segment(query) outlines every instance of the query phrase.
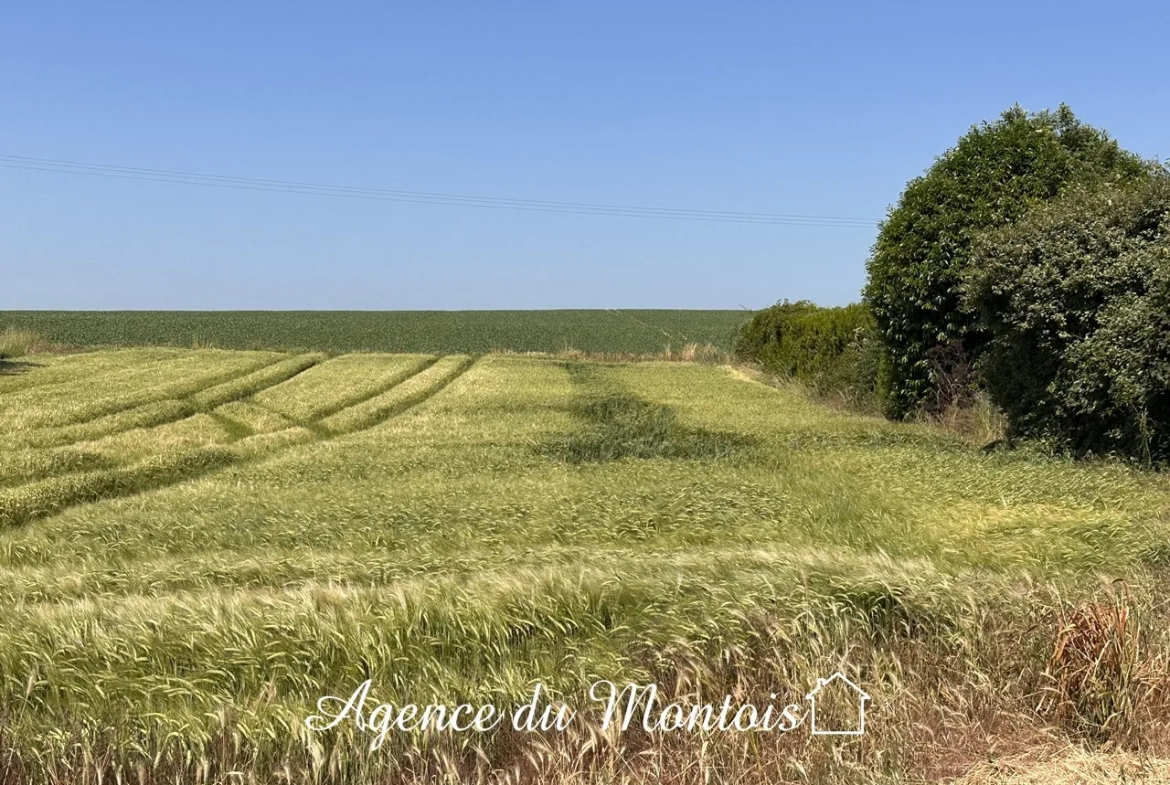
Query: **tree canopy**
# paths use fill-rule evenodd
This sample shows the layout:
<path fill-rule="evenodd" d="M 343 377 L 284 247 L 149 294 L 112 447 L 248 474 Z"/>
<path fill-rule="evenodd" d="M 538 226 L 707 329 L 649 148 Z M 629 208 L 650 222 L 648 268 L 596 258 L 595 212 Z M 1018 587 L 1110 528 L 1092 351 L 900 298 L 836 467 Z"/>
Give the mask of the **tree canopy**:
<path fill-rule="evenodd" d="M 888 416 L 904 418 L 932 399 L 942 377 L 952 370 L 936 358 L 945 357 L 951 366 L 975 361 L 987 337 L 970 312 L 963 310 L 961 289 L 974 238 L 983 231 L 1011 224 L 1038 204 L 1052 200 L 1071 187 L 1138 180 L 1150 170 L 1147 162 L 1124 150 L 1103 132 L 1079 121 L 1066 105 L 1057 110 L 1030 114 L 1017 105 L 1003 113 L 997 121 L 974 126 L 923 175 L 910 181 L 882 225 L 867 265 L 868 281 L 863 294 L 873 313 L 882 344 L 881 395 Z"/>

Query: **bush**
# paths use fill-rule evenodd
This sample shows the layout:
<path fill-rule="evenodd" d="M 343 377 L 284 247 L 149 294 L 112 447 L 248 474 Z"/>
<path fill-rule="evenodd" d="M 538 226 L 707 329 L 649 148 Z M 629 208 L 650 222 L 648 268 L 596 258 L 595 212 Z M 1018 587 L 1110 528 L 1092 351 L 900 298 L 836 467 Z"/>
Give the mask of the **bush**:
<path fill-rule="evenodd" d="M 1072 185 L 1141 178 L 1149 165 L 1118 147 L 1106 134 L 1078 121 L 1068 107 L 1030 115 L 1017 106 L 1004 113 L 998 121 L 973 127 L 922 176 L 911 181 L 882 225 L 867 266 L 869 276 L 863 297 L 871 307 L 883 345 L 882 405 L 889 417 L 903 418 L 920 408 L 941 409 L 952 403 L 939 387 L 939 377 L 961 375 L 977 355 L 985 338 L 960 308 L 962 275 L 968 264 L 971 241 L 980 230 L 1000 227 L 1023 216 L 1031 206 L 1054 198 Z"/>
<path fill-rule="evenodd" d="M 1115 453 L 1150 462 L 1170 462 L 1170 174 L 1166 173 L 1127 188 L 1111 186 L 1078 190 L 1011 226 L 986 235 L 975 244 L 967 279 L 967 309 L 991 338 L 982 364 L 987 388 L 994 401 L 1006 412 L 1012 435 L 1042 438 L 1078 455 Z"/>
<path fill-rule="evenodd" d="M 844 393 L 856 399 L 868 401 L 872 398 L 878 370 L 877 342 L 868 308 L 863 303 L 825 309 L 807 301 L 790 302 L 783 301 L 758 313 L 740 331 L 733 348 L 738 359 L 759 363 L 768 372 L 799 380 L 822 392 Z"/>

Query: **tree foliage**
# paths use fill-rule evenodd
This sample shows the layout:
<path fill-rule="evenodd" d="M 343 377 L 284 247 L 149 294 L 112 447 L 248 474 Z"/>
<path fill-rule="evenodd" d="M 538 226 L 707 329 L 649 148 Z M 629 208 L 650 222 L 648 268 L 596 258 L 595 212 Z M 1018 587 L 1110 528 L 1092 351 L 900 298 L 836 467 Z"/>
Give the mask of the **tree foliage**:
<path fill-rule="evenodd" d="M 962 276 L 968 265 L 972 240 L 981 231 L 1007 225 L 1023 216 L 1033 205 L 1053 199 L 1071 186 L 1140 178 L 1149 166 L 1100 131 L 1080 122 L 1067 106 L 1031 115 L 1016 105 L 996 121 L 974 126 L 923 175 L 910 182 L 882 225 L 869 262 L 865 299 L 871 308 L 883 346 L 882 398 L 887 415 L 901 419 L 931 400 L 943 406 L 936 393 L 940 375 L 948 372 L 931 359 L 946 355 L 961 363 L 976 356 L 985 338 L 960 306 Z"/>
<path fill-rule="evenodd" d="M 986 386 L 993 399 L 1007 414 L 1013 435 L 1043 438 L 1077 454 L 1122 454 L 1148 462 L 1170 461 L 1170 176 L 1165 173 L 1129 187 L 1076 188 L 1065 197 L 1031 213 L 1014 225 L 986 234 L 975 243 L 966 277 L 968 313 L 990 337 L 982 364 Z"/>

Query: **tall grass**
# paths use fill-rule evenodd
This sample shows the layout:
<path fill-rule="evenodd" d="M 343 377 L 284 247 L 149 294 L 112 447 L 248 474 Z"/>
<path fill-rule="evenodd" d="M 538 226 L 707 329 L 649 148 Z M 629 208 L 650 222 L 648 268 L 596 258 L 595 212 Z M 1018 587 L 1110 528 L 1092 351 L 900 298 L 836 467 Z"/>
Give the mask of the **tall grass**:
<path fill-rule="evenodd" d="M 0 331 L 0 361 L 22 357 L 44 342 L 36 333 L 29 330 L 23 330 L 11 327 L 7 327 Z"/>

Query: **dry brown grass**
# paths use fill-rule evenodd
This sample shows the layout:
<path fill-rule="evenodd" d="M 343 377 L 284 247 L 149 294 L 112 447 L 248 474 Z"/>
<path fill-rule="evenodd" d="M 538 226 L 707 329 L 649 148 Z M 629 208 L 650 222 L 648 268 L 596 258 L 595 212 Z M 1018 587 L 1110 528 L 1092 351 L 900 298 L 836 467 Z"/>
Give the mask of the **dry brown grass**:
<path fill-rule="evenodd" d="M 951 785 L 1079 785 L 1100 783 L 1133 784 L 1141 783 L 1150 785 L 1170 783 L 1170 760 L 1117 751 L 1111 752 L 1091 751 L 1072 746 L 1058 749 L 1037 748 L 1024 753 L 979 764 L 955 781 Z"/>
<path fill-rule="evenodd" d="M 1089 739 L 1138 748 L 1165 748 L 1165 718 L 1170 710 L 1167 700 L 1170 671 L 1165 655 L 1148 644 L 1151 632 L 1148 626 L 1140 624 L 1131 611 L 1133 600 L 1128 587 L 1118 583 L 1103 600 L 1082 602 L 1069 609 L 1056 609 L 1057 631 L 1047 671 L 1050 684 L 1041 701 L 1040 712 Z"/>
<path fill-rule="evenodd" d="M 971 401 L 964 405 L 952 404 L 936 415 L 923 415 L 924 422 L 967 437 L 980 444 L 988 444 L 1005 439 L 1007 432 L 1007 421 L 1005 416 L 990 400 L 986 394 L 981 392 L 975 395 Z"/>

